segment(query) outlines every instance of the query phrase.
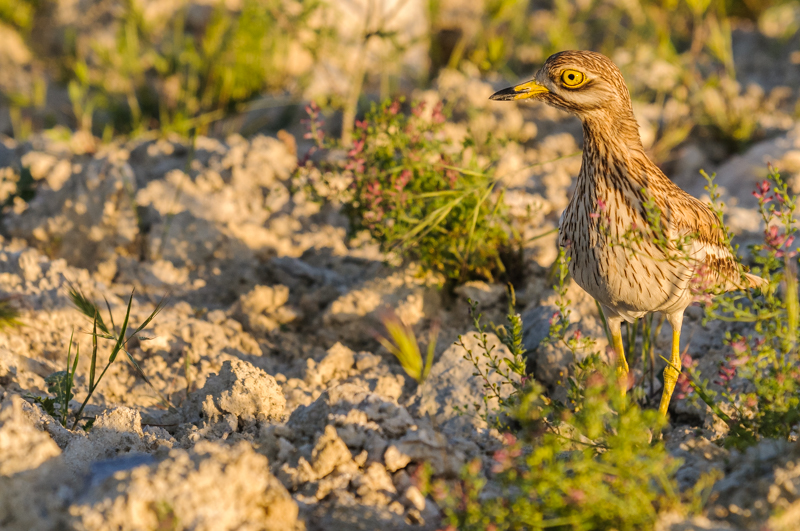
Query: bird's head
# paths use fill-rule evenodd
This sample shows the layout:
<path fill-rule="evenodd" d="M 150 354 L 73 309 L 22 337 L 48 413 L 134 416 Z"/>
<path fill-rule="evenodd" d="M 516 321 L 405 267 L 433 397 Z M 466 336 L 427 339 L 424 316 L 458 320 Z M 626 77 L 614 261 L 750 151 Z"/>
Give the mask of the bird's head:
<path fill-rule="evenodd" d="M 604 110 L 612 116 L 626 115 L 631 113 L 631 104 L 630 95 L 620 71 L 610 59 L 599 53 L 588 51 L 563 51 L 550 56 L 542 67 L 535 74 L 533 80 L 498 91 L 489 98 L 493 100 L 507 101 L 531 98 L 576 114 L 583 119 Z"/>

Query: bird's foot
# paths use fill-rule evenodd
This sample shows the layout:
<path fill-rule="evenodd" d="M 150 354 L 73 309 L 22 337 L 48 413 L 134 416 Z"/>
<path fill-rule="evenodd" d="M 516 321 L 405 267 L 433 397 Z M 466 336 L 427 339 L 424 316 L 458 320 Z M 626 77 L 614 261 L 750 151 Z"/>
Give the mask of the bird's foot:
<path fill-rule="evenodd" d="M 664 386 L 661 400 L 659 408 L 659 412 L 664 416 L 666 416 L 671 399 L 680 373 L 676 369 L 671 366 L 667 366 L 664 371 Z"/>

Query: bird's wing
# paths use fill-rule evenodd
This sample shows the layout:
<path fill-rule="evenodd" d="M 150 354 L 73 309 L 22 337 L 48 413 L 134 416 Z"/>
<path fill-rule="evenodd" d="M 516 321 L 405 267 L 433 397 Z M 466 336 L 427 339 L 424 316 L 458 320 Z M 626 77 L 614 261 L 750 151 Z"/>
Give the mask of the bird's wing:
<path fill-rule="evenodd" d="M 697 261 L 699 271 L 709 276 L 710 283 L 726 291 L 764 286 L 765 281 L 761 278 L 745 272 L 725 241 L 725 232 L 717 216 L 707 205 L 676 187 L 681 192 L 670 196 L 666 211 L 671 234 L 677 239 L 688 237 L 690 241 L 688 251 L 692 260 Z"/>

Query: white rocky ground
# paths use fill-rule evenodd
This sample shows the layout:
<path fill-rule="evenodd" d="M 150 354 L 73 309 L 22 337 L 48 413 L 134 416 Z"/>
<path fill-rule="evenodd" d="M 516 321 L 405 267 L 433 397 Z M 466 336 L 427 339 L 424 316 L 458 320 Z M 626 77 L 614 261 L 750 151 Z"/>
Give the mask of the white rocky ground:
<path fill-rule="evenodd" d="M 456 415 L 453 406 L 470 404 L 480 396 L 481 386 L 453 339 L 470 331 L 465 298 L 479 299 L 486 317 L 499 321 L 506 306 L 503 286 L 471 283 L 449 298 L 412 266 L 391 268 L 368 240 L 346 241 L 346 222 L 334 207 L 311 203 L 291 182 L 299 148 L 290 134 L 277 137 L 198 138 L 193 159 L 188 146 L 180 140 L 136 141 L 99 147 L 83 136 L 38 136 L 23 145 L 6 139 L 0 147 L 2 200 L 14 191 L 21 167 L 29 168 L 37 192 L 30 204 L 15 199 L 2 219 L 6 238 L 0 244 L 0 292 L 21 310 L 23 326 L 0 333 L 0 527 L 10 530 L 101 529 L 436 529 L 440 524 L 437 506 L 421 494 L 412 475 L 417 464 L 429 462 L 437 476 L 454 477 L 466 461 L 479 455 L 488 466 L 499 439 L 476 418 Z M 765 443 L 740 456 L 709 442 L 720 434 L 710 415 L 677 403 L 675 423 L 667 435 L 668 448 L 687 462 L 678 474 L 682 486 L 692 485 L 702 471 L 717 467 L 726 473 L 708 519 L 664 519 L 660 529 L 758 529 L 779 506 L 787 511 L 770 521 L 771 529 L 789 529 L 800 513 L 800 446 Z M 419 97 L 469 98 L 484 113 L 473 113 L 472 131 L 495 131 L 511 139 L 497 170 L 510 187 L 509 201 L 522 218 L 530 204 L 536 209 L 526 236 L 551 230 L 566 203 L 579 162 L 579 143 L 577 123 L 549 109 L 488 105 L 489 85 L 448 72 L 439 79 L 440 87 Z M 86 395 L 90 324 L 72 306 L 66 292 L 71 283 L 103 306 L 106 298 L 119 324 L 133 288 L 132 324 L 141 322 L 165 294 L 169 302 L 130 349 L 157 390 L 175 405 L 168 409 L 122 358 L 113 363 L 85 413 L 98 418 L 89 432 L 67 430 L 21 396 L 46 393 L 45 376 L 64 367 L 71 331 L 81 346 L 77 401 Z M 550 385 L 568 358 L 562 351 L 535 348 L 546 333 L 554 302 L 546 272 L 555 257 L 554 238 L 543 238 L 526 248 L 530 274 L 518 293 L 535 375 Z M 420 389 L 372 336 L 386 307 L 423 332 L 435 318 L 443 326 L 436 361 L 428 381 Z M 717 168 L 731 207 L 749 207 L 749 193 L 767 159 L 787 170 L 796 190 L 800 185 L 800 129 L 795 127 Z M 724 354 L 721 323 L 700 326 L 700 309 L 690 309 L 684 336 L 691 352 L 710 372 Z M 574 315 L 585 334 L 603 336 L 594 304 L 574 285 L 570 291 Z M 760 228 L 741 211 L 732 221 L 744 237 Z M 684 176 L 684 185 L 699 196 L 698 181 Z M 668 333 L 665 329 L 657 348 L 667 349 Z M 453 122 L 454 134 L 465 129 L 465 122 Z"/>

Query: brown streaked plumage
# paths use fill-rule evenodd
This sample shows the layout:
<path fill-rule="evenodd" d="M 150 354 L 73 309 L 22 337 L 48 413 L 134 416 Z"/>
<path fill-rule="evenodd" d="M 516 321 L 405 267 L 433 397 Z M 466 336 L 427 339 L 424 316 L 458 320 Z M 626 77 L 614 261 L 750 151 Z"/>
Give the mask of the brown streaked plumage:
<path fill-rule="evenodd" d="M 693 300 L 693 291 L 698 285 L 711 287 L 720 292 L 763 286 L 763 279 L 743 272 L 725 244 L 725 235 L 715 214 L 702 202 L 686 193 L 665 176 L 644 152 L 628 89 L 619 70 L 613 62 L 602 54 L 586 51 L 566 51 L 552 55 L 530 81 L 495 93 L 491 99 L 504 101 L 533 98 L 577 115 L 582 120 L 584 141 L 582 164 L 573 196 L 559 221 L 559 245 L 566 248 L 571 273 L 576 282 L 603 306 L 618 358 L 617 365 L 619 378 L 627 385 L 628 370 L 621 338 L 621 321 L 629 322 L 650 312 L 663 311 L 673 328 L 673 343 L 670 364 L 664 370 L 664 386 L 660 410 L 665 415 L 680 371 L 680 335 L 683 313 Z M 646 202 L 652 200 L 660 212 L 661 224 L 667 243 L 658 238 L 648 218 Z M 637 226 L 642 237 L 621 245 Z"/>

